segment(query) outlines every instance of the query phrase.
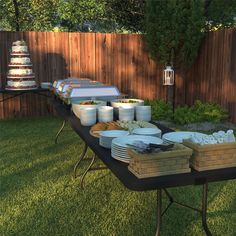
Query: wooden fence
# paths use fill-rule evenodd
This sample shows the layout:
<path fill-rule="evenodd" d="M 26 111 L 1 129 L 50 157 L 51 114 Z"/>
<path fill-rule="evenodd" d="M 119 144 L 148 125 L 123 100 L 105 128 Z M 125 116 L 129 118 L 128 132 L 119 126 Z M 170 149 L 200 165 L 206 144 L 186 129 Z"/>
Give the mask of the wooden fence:
<path fill-rule="evenodd" d="M 123 92 L 135 97 L 154 99 L 167 98 L 167 88 L 162 85 L 162 75 L 163 67 L 157 64 L 149 57 L 144 40 L 142 35 L 128 34 L 75 33 L 31 32 L 0 32 L 0 86 L 6 85 L 6 77 L 8 69 L 8 63 L 10 59 L 9 52 L 13 41 L 21 39 L 25 39 L 29 47 L 37 82 L 48 81 L 52 81 L 69 77 L 85 77 L 111 84 L 117 85 Z M 177 73 L 176 78 L 176 105 L 181 104 L 192 104 L 195 99 L 217 102 L 229 109 L 232 121 L 236 121 L 236 85 L 236 30 L 221 30 L 223 31 L 209 33 L 203 43 L 196 63 L 188 70 Z M 24 96 L 10 100 L 0 104 L 0 119 L 15 117 L 44 115 L 48 113 L 47 100 L 37 95 L 24 95 Z M 0 95 L 0 100 L 4 96 Z"/>

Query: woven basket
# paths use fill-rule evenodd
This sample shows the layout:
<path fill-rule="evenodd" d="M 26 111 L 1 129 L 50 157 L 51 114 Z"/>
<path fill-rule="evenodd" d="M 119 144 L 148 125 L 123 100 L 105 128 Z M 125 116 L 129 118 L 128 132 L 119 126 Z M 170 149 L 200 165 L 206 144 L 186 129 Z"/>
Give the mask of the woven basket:
<path fill-rule="evenodd" d="M 217 144 L 213 144 L 203 145 L 195 144 L 189 141 L 184 141 L 183 144 L 193 150 L 193 154 L 190 160 L 190 166 L 196 170 L 199 171 L 211 170 L 216 169 L 223 168 L 236 167 L 236 142 L 230 143 Z"/>
<path fill-rule="evenodd" d="M 176 144 L 172 150 L 164 152 L 145 154 L 141 154 L 132 149 L 128 149 L 128 153 L 131 158 L 128 168 L 135 176 L 139 178 L 143 178 L 161 176 L 174 174 L 185 173 L 190 172 L 189 163 L 190 156 L 192 155 L 192 150 L 180 144 Z"/>

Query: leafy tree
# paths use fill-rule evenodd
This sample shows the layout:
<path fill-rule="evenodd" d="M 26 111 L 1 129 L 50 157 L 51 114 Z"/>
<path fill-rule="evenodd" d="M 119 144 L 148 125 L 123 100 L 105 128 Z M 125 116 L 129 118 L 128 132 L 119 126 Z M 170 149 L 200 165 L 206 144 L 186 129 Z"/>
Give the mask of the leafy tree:
<path fill-rule="evenodd" d="M 205 3 L 205 14 L 207 22 L 206 27 L 206 31 L 210 30 L 216 30 L 227 27 L 235 27 L 236 25 L 235 16 L 236 18 L 236 0 L 206 0 Z"/>
<path fill-rule="evenodd" d="M 70 1 L 60 0 L 60 3 L 58 7 L 58 13 L 60 20 L 59 22 L 60 26 L 69 31 L 78 31 L 78 27 L 84 23 L 88 22 L 92 22 L 97 20 L 103 18 L 103 17 L 105 13 L 105 1 L 103 0 L 72 0 Z"/>
<path fill-rule="evenodd" d="M 0 21 L 5 23 L 10 30 L 20 31 L 37 30 L 35 31 L 44 30 L 51 30 L 56 23 L 58 18 L 55 10 L 58 6 L 59 0 L 28 0 L 30 1 L 22 0 L 0 0 Z"/>
<path fill-rule="evenodd" d="M 176 67 L 183 66 L 187 66 L 192 64 L 197 56 L 202 39 L 207 31 L 217 29 L 224 27 L 229 27 L 234 25 L 233 16 L 236 16 L 236 0 L 164 0 L 166 1 L 158 0 L 148 0 L 146 6 L 146 16 L 145 20 L 146 24 L 146 39 L 151 56 L 156 60 L 163 64 L 172 64 Z"/>
<path fill-rule="evenodd" d="M 183 64 L 191 64 L 197 55 L 197 51 L 201 42 L 203 35 L 202 29 L 205 23 L 203 1 L 199 0 L 198 1 L 192 0 L 168 0 L 164 1 L 158 0 L 149 0 L 147 3 L 146 26 L 146 38 L 151 55 L 155 59 L 164 64 L 174 64 L 175 66 Z"/>
<path fill-rule="evenodd" d="M 145 9 L 146 1 L 144 0 L 125 0 L 127 1 L 121 0 L 108 0 L 110 1 L 106 1 L 106 9 L 107 17 L 114 20 L 118 25 L 118 27 L 120 27 L 129 31 L 134 32 L 142 32 L 144 27 L 144 21 Z"/>

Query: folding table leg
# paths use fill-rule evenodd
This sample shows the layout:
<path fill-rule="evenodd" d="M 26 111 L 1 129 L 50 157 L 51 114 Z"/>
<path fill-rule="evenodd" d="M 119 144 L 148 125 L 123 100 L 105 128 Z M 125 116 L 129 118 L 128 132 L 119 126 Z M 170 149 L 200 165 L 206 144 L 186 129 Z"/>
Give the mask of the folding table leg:
<path fill-rule="evenodd" d="M 57 141 L 60 134 L 64 128 L 66 123 L 66 122 L 64 119 L 61 127 L 56 135 L 55 140 L 55 144 L 57 144 Z"/>
<path fill-rule="evenodd" d="M 157 227 L 155 236 L 160 236 L 160 233 L 162 221 L 162 189 L 158 189 L 157 192 Z"/>
<path fill-rule="evenodd" d="M 84 147 L 81 154 L 80 153 L 80 157 L 76 164 L 75 163 L 74 170 L 74 178 L 78 177 L 77 176 L 76 172 L 77 174 L 77 169 L 82 160 L 85 158 L 87 151 L 88 147 L 86 143 L 84 143 Z"/>
<path fill-rule="evenodd" d="M 212 236 L 212 234 L 209 229 L 207 223 L 207 199 L 208 187 L 208 183 L 206 183 L 203 185 L 203 189 L 202 204 L 202 210 L 201 214 L 202 218 L 202 225 L 207 236 Z"/>
<path fill-rule="evenodd" d="M 89 165 L 81 177 L 80 184 L 82 189 L 84 189 L 84 179 L 87 174 L 91 168 L 95 161 L 96 155 L 94 154 L 91 161 Z"/>

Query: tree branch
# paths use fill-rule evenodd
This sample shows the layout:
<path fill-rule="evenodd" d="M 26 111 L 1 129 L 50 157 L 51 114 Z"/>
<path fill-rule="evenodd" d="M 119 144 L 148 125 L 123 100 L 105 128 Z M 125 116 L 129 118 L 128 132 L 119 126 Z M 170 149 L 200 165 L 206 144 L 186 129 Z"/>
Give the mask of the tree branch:
<path fill-rule="evenodd" d="M 17 0 L 13 0 L 14 9 L 15 17 L 15 27 L 16 31 L 20 31 L 19 16 L 19 6 Z"/>

